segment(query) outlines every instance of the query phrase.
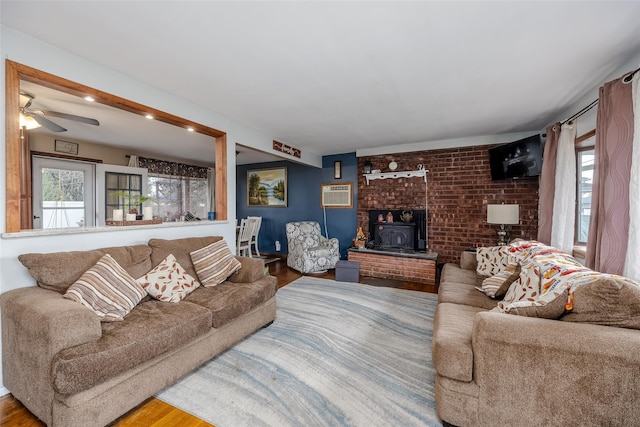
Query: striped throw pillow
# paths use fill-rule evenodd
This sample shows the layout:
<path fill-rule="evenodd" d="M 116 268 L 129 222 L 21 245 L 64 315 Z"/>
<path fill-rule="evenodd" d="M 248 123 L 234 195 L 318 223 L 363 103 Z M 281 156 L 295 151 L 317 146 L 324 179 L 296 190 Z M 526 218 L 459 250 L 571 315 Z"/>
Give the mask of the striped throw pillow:
<path fill-rule="evenodd" d="M 214 286 L 223 282 L 232 274 L 241 268 L 241 264 L 230 251 L 224 240 L 219 240 L 205 247 L 190 253 L 191 258 L 199 280 L 203 286 L 208 287 Z"/>
<path fill-rule="evenodd" d="M 95 312 L 102 321 L 120 321 L 146 296 L 146 292 L 110 255 L 106 254 L 92 267 L 84 273 L 76 282 L 71 285 L 64 295 L 65 298 L 78 302 Z"/>
<path fill-rule="evenodd" d="M 521 271 L 521 267 L 519 263 L 513 263 L 507 266 L 505 270 L 491 277 L 485 279 L 482 283 L 482 289 L 485 294 L 493 298 L 499 298 L 504 297 L 512 283 L 518 279 Z"/>

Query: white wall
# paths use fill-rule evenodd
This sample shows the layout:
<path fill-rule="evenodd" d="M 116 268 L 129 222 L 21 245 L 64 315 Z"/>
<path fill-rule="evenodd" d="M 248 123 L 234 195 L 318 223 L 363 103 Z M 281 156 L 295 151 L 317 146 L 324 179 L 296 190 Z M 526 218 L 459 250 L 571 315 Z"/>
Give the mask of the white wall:
<path fill-rule="evenodd" d="M 550 123 L 547 126 L 559 121 L 562 122 L 573 116 L 584 108 L 591 104 L 592 101 L 598 99 L 599 93 L 599 88 L 604 84 L 608 82 L 621 77 L 628 72 L 636 70 L 640 67 L 640 52 L 637 52 L 628 58 L 623 65 L 612 72 L 597 86 L 586 92 L 582 98 L 564 111 Z M 597 109 L 597 103 L 596 106 L 580 117 L 576 120 L 577 126 L 577 136 L 580 136 L 594 129 L 596 125 Z"/>
<path fill-rule="evenodd" d="M 1 83 L 5 88 L 5 58 L 172 114 L 227 132 L 227 153 L 234 153 L 236 142 L 251 147 L 270 147 L 274 136 L 259 132 L 241 124 L 233 122 L 222 115 L 127 77 L 103 66 L 88 61 L 45 43 L 0 25 Z M 235 250 L 235 235 L 236 199 L 235 156 L 227 155 L 227 185 L 228 222 L 210 223 L 206 225 L 193 225 L 187 224 L 176 227 L 154 228 L 132 230 L 96 231 L 78 234 L 44 235 L 25 237 L 4 235 L 0 240 L 0 292 L 34 285 L 34 281 L 17 259 L 18 254 L 30 252 L 49 252 L 91 249 L 101 247 L 145 243 L 152 237 L 171 239 L 185 237 L 209 235 L 222 235 Z M 0 122 L 0 134 L 3 138 L 0 151 L 0 233 L 6 232 L 5 169 L 5 124 L 3 118 Z M 321 156 L 309 152 L 303 162 L 316 166 L 321 164 Z M 4 94 L 0 106 L 0 117 L 4 118 L 5 103 Z M 5 394 L 8 390 L 1 388 L 0 395 Z"/>

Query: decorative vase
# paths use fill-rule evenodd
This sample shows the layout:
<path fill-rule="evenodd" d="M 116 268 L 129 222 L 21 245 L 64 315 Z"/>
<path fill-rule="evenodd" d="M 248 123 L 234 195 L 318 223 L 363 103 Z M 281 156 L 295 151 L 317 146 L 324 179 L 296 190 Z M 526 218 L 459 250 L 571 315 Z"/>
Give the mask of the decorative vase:
<path fill-rule="evenodd" d="M 393 223 L 393 214 L 390 212 L 388 212 L 386 216 L 386 222 L 389 223 Z"/>
<path fill-rule="evenodd" d="M 407 223 L 411 223 L 413 220 L 413 212 L 411 211 L 404 211 L 402 212 L 402 216 L 401 218 L 403 222 Z"/>

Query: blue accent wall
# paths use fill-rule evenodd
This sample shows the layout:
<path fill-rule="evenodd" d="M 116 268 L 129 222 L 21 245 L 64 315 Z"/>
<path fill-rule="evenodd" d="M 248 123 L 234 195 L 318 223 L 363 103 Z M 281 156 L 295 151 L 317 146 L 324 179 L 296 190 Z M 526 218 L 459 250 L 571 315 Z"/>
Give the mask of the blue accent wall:
<path fill-rule="evenodd" d="M 356 233 L 357 205 L 357 159 L 354 153 L 324 156 L 322 169 L 285 161 L 237 166 L 236 210 L 238 220 L 251 216 L 262 216 L 262 224 L 258 240 L 260 252 L 286 254 L 288 250 L 285 228 L 286 222 L 311 220 L 320 223 L 323 235 L 325 234 L 324 212 L 320 204 L 320 191 L 322 183 L 353 183 L 353 208 L 326 209 L 326 224 L 329 238 L 339 238 L 341 258 L 346 260 L 346 254 Z M 276 167 L 287 167 L 287 207 L 247 207 L 247 170 L 273 168 Z M 334 161 L 342 161 L 342 179 L 334 179 Z M 275 252 L 275 241 L 281 241 L 281 251 Z"/>

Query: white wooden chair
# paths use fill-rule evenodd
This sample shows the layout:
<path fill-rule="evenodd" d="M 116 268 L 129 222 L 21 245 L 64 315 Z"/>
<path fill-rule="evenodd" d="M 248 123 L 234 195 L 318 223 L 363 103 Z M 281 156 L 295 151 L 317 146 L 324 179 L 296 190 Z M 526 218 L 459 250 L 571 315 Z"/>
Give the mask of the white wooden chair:
<path fill-rule="evenodd" d="M 251 240 L 253 232 L 253 222 L 249 221 L 246 219 L 242 219 L 239 227 L 236 249 L 237 247 L 237 255 L 239 256 L 252 257 L 251 248 Z"/>
<path fill-rule="evenodd" d="M 261 216 L 248 216 L 247 219 L 253 223 L 253 231 L 251 239 L 250 246 L 253 246 L 258 257 L 260 257 L 258 246 L 258 237 L 261 226 L 262 218 Z"/>

